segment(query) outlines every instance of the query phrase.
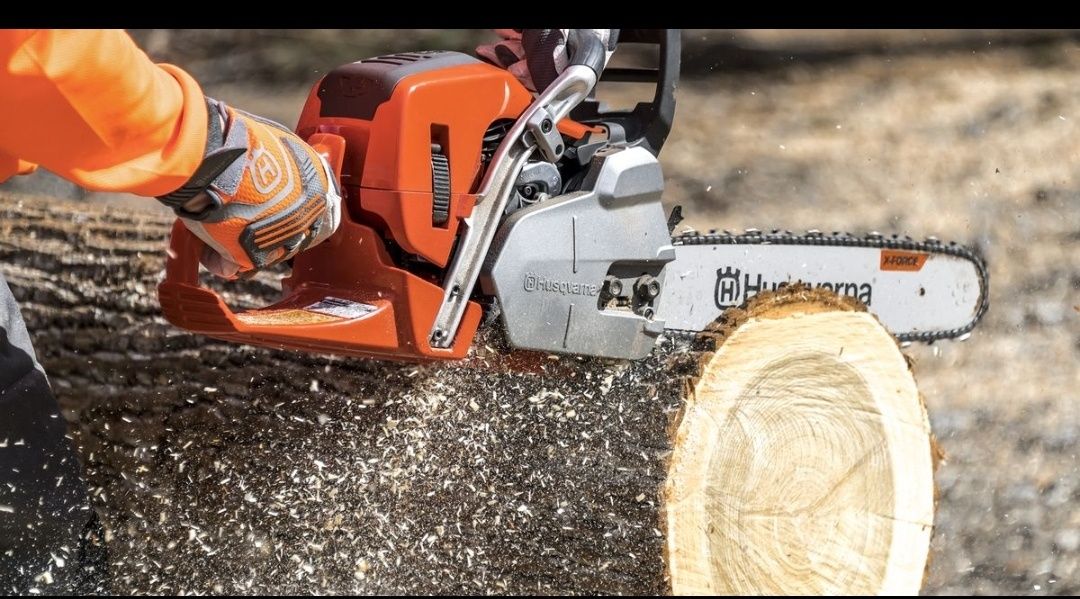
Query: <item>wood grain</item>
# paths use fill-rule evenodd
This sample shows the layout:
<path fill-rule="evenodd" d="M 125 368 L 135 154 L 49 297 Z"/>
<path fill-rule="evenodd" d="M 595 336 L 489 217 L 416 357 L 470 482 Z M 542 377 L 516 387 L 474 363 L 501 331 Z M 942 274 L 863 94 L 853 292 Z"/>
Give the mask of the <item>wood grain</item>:
<path fill-rule="evenodd" d="M 668 563 L 675 594 L 915 594 L 921 586 L 933 521 L 933 475 L 929 423 L 907 364 L 892 338 L 871 314 L 838 306 L 794 302 L 755 313 L 729 332 L 713 356 L 704 363 L 677 430 L 672 461 L 665 487 Z"/>

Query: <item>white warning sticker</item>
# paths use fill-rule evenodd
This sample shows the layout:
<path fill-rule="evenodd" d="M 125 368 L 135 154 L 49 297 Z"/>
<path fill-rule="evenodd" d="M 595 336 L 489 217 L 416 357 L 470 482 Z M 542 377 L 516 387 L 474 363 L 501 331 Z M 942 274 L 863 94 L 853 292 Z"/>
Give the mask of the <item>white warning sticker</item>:
<path fill-rule="evenodd" d="M 376 307 L 372 305 L 364 303 L 332 297 L 326 297 L 320 301 L 305 307 L 307 311 L 349 319 L 358 318 L 375 311 Z"/>

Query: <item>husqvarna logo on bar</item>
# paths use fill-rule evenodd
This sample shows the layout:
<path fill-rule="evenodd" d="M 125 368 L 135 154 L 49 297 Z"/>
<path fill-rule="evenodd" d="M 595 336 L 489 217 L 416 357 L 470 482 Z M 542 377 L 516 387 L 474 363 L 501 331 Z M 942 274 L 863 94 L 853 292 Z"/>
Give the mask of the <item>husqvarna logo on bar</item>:
<path fill-rule="evenodd" d="M 776 291 L 794 283 L 802 282 L 813 288 L 820 288 L 856 298 L 868 306 L 871 305 L 873 289 L 871 283 L 850 281 L 828 282 L 800 281 L 770 281 L 764 278 L 762 274 L 749 272 L 743 273 L 740 269 L 729 266 L 716 271 L 716 281 L 714 291 L 714 301 L 717 308 L 724 309 L 740 306 L 746 301 L 764 291 Z"/>
<path fill-rule="evenodd" d="M 735 307 L 741 303 L 740 277 L 741 271 L 728 266 L 726 269 L 717 269 L 717 279 L 715 289 L 715 303 L 717 307 L 724 308 Z"/>

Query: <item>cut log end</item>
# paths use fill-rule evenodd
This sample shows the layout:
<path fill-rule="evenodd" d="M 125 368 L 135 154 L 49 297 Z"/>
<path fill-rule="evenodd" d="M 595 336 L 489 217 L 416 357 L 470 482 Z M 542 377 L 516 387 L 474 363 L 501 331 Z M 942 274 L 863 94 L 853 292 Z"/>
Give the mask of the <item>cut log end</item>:
<path fill-rule="evenodd" d="M 934 501 L 932 445 L 928 420 L 908 365 L 894 340 L 872 315 L 837 297 L 806 290 L 767 296 L 734 316 L 719 330 L 717 349 L 704 360 L 675 431 L 672 457 L 663 495 L 669 576 L 674 594 L 826 594 L 915 593 L 921 587 L 933 521 Z"/>

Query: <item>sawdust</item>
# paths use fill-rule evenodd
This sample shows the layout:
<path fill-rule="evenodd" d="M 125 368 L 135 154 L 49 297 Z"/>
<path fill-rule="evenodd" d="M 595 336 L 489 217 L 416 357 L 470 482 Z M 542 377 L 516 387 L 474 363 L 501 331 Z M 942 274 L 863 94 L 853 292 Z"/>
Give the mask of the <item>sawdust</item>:
<path fill-rule="evenodd" d="M 333 363 L 313 359 L 307 367 L 320 372 L 317 388 L 269 374 L 240 393 L 203 390 L 186 408 L 136 416 L 122 443 L 105 449 L 145 464 L 107 475 L 110 463 L 90 472 L 111 528 L 116 590 L 164 593 L 211 592 L 281 592 L 420 593 L 425 592 L 608 593 L 661 591 L 663 578 L 655 499 L 663 474 L 665 414 L 678 402 L 677 388 L 660 365 L 606 366 L 586 361 L 563 367 L 557 376 L 510 373 L 495 374 L 440 365 L 420 367 Z M 347 394 L 336 381 L 350 380 Z"/>

